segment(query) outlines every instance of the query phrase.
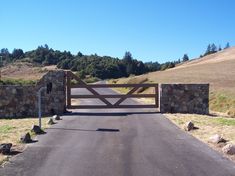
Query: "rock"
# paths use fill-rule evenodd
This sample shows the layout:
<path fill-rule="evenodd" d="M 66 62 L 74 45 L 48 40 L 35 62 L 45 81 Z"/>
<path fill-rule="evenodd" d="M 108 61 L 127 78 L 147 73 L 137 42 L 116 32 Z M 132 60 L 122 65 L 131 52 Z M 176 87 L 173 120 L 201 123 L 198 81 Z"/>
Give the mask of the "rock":
<path fill-rule="evenodd" d="M 7 154 L 10 154 L 12 145 L 11 143 L 4 143 L 0 145 L 0 153 L 5 154 L 3 155 Z"/>
<path fill-rule="evenodd" d="M 209 138 L 209 142 L 216 144 L 221 143 L 223 143 L 227 141 L 221 137 L 221 136 L 217 134 L 215 135 L 214 135 Z"/>
<path fill-rule="evenodd" d="M 31 137 L 29 133 L 25 133 L 27 134 L 22 135 L 20 139 L 21 142 L 24 143 L 28 143 L 32 142 L 32 141 Z"/>
<path fill-rule="evenodd" d="M 35 125 L 33 125 L 31 131 L 35 133 L 36 134 L 40 134 L 44 133 L 44 132 L 39 126 Z"/>
<path fill-rule="evenodd" d="M 55 123 L 51 117 L 47 122 L 48 125 L 52 125 L 55 124 Z"/>
<path fill-rule="evenodd" d="M 194 128 L 194 123 L 190 121 L 188 122 L 184 125 L 184 129 L 187 131 L 193 130 Z"/>
<path fill-rule="evenodd" d="M 60 116 L 58 115 L 54 115 L 53 118 L 55 120 L 61 120 Z"/>
<path fill-rule="evenodd" d="M 229 144 L 228 144 L 222 148 L 223 153 L 231 155 L 235 155 L 235 145 Z"/>

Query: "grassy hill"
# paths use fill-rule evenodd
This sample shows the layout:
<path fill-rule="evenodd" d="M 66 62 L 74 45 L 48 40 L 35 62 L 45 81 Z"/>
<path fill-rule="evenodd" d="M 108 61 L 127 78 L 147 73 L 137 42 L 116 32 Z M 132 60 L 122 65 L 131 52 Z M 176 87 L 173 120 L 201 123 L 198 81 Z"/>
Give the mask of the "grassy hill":
<path fill-rule="evenodd" d="M 12 79 L 31 80 L 37 80 L 41 78 L 47 71 L 56 69 L 56 67 L 55 65 L 49 66 L 44 66 L 36 65 L 31 63 L 25 62 L 16 62 L 9 64 L 1 68 L 1 77 L 4 79 Z"/>
<path fill-rule="evenodd" d="M 174 68 L 163 71 L 159 71 L 146 74 L 139 76 L 127 78 L 119 79 L 114 82 L 118 83 L 136 83 L 143 82 L 143 80 L 147 80 L 148 82 L 165 83 L 210 83 L 210 109 L 216 111 L 224 112 L 233 113 L 235 108 L 235 47 L 230 48 L 201 58 L 195 59 L 179 65 Z M 149 92 L 153 90 L 150 89 L 145 91 Z"/>

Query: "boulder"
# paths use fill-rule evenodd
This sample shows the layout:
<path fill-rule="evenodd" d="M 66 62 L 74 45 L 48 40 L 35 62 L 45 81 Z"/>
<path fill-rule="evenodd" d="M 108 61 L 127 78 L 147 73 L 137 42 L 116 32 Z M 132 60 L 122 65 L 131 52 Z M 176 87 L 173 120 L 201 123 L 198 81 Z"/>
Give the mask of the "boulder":
<path fill-rule="evenodd" d="M 32 142 L 32 141 L 31 137 L 29 133 L 25 133 L 27 134 L 22 135 L 20 139 L 21 142 L 24 143 L 28 143 Z"/>
<path fill-rule="evenodd" d="M 60 116 L 58 115 L 54 115 L 52 118 L 55 120 L 61 120 Z"/>
<path fill-rule="evenodd" d="M 39 126 L 35 125 L 33 125 L 31 131 L 35 133 L 36 134 L 40 134 L 44 133 L 44 132 Z"/>
<path fill-rule="evenodd" d="M 12 145 L 12 143 L 4 143 L 0 145 L 0 153 L 5 154 L 3 155 L 7 154 L 10 154 Z"/>
<path fill-rule="evenodd" d="M 216 134 L 214 135 L 209 138 L 209 142 L 216 144 L 221 143 L 223 143 L 227 141 L 220 136 L 221 135 Z"/>
<path fill-rule="evenodd" d="M 194 123 L 190 121 L 188 122 L 184 125 L 184 127 L 185 131 L 189 131 L 194 129 Z"/>
<path fill-rule="evenodd" d="M 52 125 L 55 124 L 52 118 L 50 118 L 47 122 L 48 125 Z"/>
<path fill-rule="evenodd" d="M 231 144 L 228 144 L 222 148 L 223 153 L 231 155 L 235 155 L 235 145 Z"/>

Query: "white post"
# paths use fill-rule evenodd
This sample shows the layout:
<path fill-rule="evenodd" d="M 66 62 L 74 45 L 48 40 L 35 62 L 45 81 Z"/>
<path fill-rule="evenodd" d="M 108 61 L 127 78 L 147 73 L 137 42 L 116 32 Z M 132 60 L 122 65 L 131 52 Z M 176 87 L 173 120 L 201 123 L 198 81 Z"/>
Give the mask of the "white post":
<path fill-rule="evenodd" d="M 46 87 L 41 87 L 38 92 L 38 110 L 39 124 L 40 129 L 41 127 L 41 92 L 44 90 L 46 90 Z"/>

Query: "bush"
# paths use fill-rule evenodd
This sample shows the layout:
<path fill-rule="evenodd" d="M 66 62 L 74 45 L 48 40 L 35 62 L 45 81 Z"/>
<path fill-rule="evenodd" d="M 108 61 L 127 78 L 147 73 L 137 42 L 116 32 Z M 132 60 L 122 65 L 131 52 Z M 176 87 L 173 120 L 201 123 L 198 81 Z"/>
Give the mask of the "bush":
<path fill-rule="evenodd" d="M 100 81 L 100 79 L 96 77 L 90 77 L 83 80 L 87 83 L 92 83 Z"/>
<path fill-rule="evenodd" d="M 230 108 L 227 112 L 227 116 L 228 115 L 230 116 L 228 117 L 235 118 L 235 107 L 232 107 L 234 108 Z"/>
<path fill-rule="evenodd" d="M 35 85 L 37 81 L 33 80 L 29 80 L 15 79 L 2 79 L 4 80 L 0 80 L 0 85 Z"/>

